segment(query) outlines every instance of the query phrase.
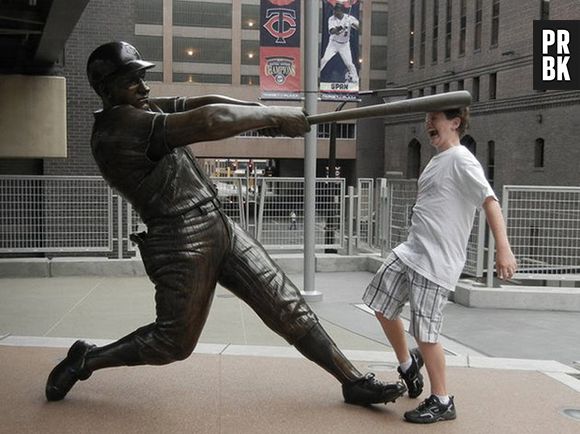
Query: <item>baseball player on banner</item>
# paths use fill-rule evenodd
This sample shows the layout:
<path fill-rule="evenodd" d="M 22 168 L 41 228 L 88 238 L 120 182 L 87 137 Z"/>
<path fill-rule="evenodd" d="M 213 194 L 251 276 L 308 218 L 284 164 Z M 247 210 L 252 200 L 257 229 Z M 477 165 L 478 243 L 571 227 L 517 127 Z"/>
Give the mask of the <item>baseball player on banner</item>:
<path fill-rule="evenodd" d="M 347 1 L 343 2 L 337 1 L 328 3 L 333 7 L 333 13 L 328 19 L 328 44 L 321 59 L 320 72 L 322 73 L 330 60 L 338 54 L 342 60 L 346 71 L 343 82 L 349 84 L 348 86 L 339 90 L 358 90 L 358 85 L 359 79 L 357 69 L 353 61 L 353 55 L 351 45 L 351 32 L 359 30 L 360 24 L 358 19 L 350 13 L 351 2 Z"/>

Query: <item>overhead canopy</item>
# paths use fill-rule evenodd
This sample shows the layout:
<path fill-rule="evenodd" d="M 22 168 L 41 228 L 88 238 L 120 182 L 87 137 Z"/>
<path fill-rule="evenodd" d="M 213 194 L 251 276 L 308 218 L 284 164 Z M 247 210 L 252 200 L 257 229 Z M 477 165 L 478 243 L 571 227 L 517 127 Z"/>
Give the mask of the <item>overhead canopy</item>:
<path fill-rule="evenodd" d="M 59 59 L 63 51 L 66 41 L 80 18 L 89 0 L 0 0 L 0 72 L 5 74 L 40 73 L 50 70 Z"/>

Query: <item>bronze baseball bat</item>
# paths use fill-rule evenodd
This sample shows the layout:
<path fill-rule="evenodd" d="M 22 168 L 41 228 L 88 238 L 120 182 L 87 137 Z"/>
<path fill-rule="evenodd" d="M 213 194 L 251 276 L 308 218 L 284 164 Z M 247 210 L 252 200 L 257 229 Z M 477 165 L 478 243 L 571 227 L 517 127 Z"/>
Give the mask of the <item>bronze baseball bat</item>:
<path fill-rule="evenodd" d="M 340 111 L 336 111 L 308 116 L 307 118 L 310 124 L 315 124 L 365 118 L 380 117 L 390 115 L 394 115 L 410 113 L 440 111 L 467 106 L 471 104 L 472 99 L 471 94 L 467 91 L 463 90 L 409 99 Z"/>

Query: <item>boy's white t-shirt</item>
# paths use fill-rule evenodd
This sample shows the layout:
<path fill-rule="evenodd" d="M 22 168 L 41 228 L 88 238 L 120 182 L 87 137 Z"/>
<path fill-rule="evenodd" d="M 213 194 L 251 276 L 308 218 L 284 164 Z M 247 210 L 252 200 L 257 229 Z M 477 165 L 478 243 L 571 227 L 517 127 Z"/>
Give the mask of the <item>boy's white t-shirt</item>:
<path fill-rule="evenodd" d="M 468 149 L 461 145 L 456 145 L 438 154 L 431 159 L 418 180 L 418 191 L 417 200 L 414 206 L 408 240 L 392 250 L 408 267 L 440 286 L 453 291 L 462 272 L 466 259 L 466 250 L 474 219 L 476 208 L 480 208 L 487 197 L 497 198 L 485 177 L 483 170 L 479 162 Z"/>

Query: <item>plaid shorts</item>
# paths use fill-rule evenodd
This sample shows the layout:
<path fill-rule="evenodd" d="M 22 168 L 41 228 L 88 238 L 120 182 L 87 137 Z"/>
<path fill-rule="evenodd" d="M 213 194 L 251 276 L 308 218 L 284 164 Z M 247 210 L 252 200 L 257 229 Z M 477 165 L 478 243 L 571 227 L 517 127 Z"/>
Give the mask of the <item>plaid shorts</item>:
<path fill-rule="evenodd" d="M 381 312 L 387 320 L 393 320 L 398 318 L 406 302 L 410 301 L 410 320 L 409 333 L 422 342 L 437 343 L 443 320 L 443 308 L 447 300 L 450 291 L 436 284 L 422 276 L 404 264 L 395 254 L 391 254 L 380 268 L 367 288 L 363 297 L 363 301 L 376 312 Z"/>

